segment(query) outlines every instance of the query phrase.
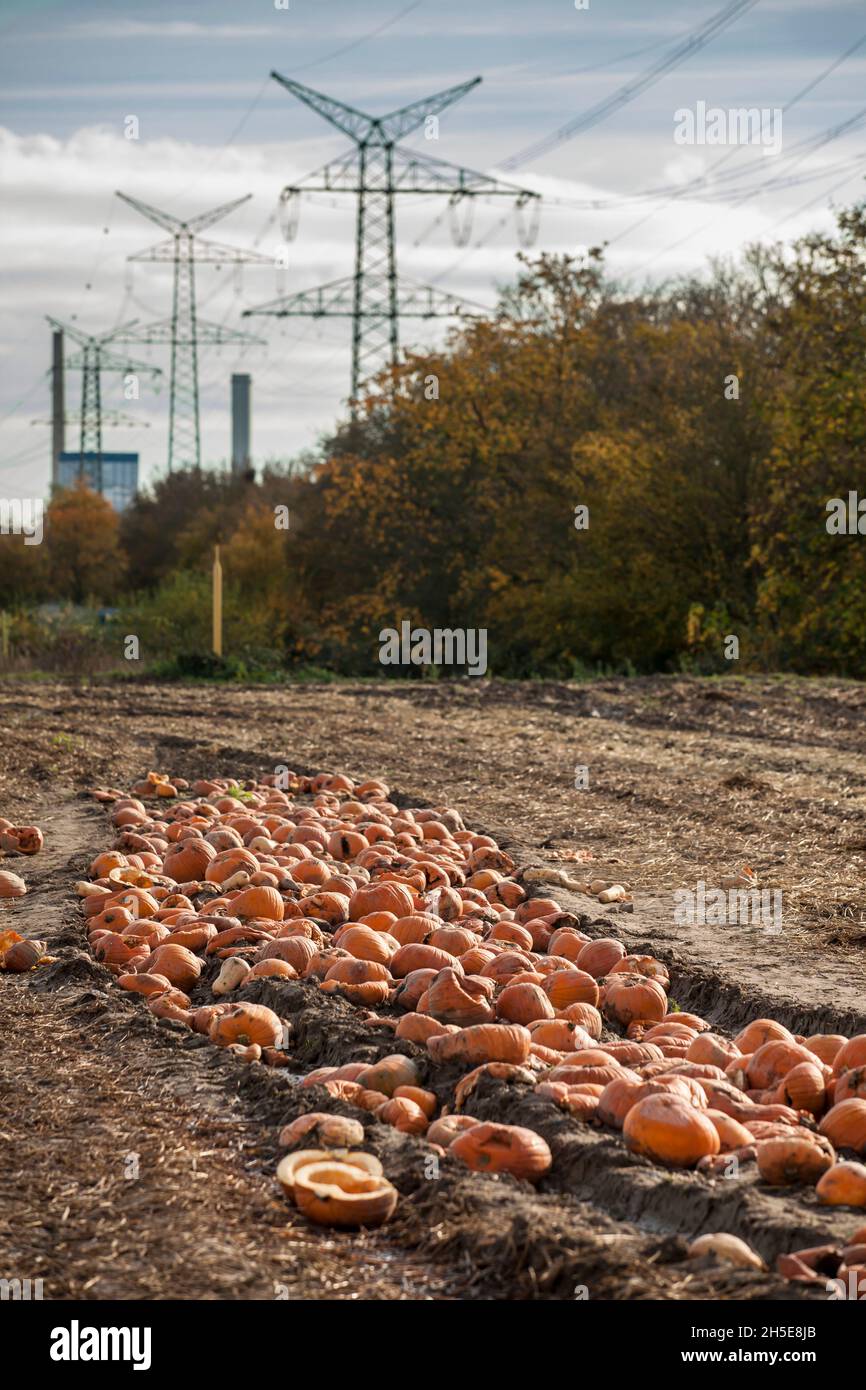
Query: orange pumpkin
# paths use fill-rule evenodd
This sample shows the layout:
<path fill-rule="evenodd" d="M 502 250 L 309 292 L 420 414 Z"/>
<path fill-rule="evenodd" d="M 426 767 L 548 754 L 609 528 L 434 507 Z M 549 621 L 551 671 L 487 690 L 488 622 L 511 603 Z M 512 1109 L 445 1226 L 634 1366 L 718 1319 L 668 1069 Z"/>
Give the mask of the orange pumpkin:
<path fill-rule="evenodd" d="M 377 1119 L 392 1126 L 400 1132 L 417 1135 L 425 1133 L 429 1123 L 427 1115 L 417 1102 L 405 1095 L 400 1097 L 395 1096 L 385 1101 L 376 1112 Z M 405 1090 L 409 1088 L 397 1088 Z"/>
<path fill-rule="evenodd" d="M 734 1040 L 740 1052 L 744 1054 L 752 1054 L 767 1042 L 776 1041 L 794 1042 L 793 1036 L 785 1026 L 772 1019 L 761 1018 L 753 1021 L 740 1031 Z"/>
<path fill-rule="evenodd" d="M 757 1144 L 758 1169 L 763 1180 L 774 1186 L 801 1184 L 815 1185 L 821 1176 L 832 1167 L 835 1156 L 832 1146 L 826 1141 L 821 1146 L 812 1138 L 808 1139 L 800 1138 L 793 1129 L 788 1136 L 763 1140 Z"/>
<path fill-rule="evenodd" d="M 240 1003 L 213 1017 L 209 1027 L 209 1036 L 214 1043 L 224 1047 L 237 1043 L 246 1046 L 256 1042 L 261 1047 L 268 1046 L 277 1047 L 282 1040 L 283 1028 L 280 1018 L 273 1010 L 261 1005 Z"/>
<path fill-rule="evenodd" d="M 399 1038 L 417 1043 L 424 1046 L 429 1038 L 450 1031 L 456 1031 L 452 1025 L 444 1024 L 429 1016 L 415 1013 L 407 1013 L 400 1020 L 395 1031 L 395 1038 Z"/>
<path fill-rule="evenodd" d="M 586 972 L 597 980 L 607 976 L 618 961 L 624 958 L 626 953 L 622 943 L 614 939 L 603 938 L 586 943 L 576 958 L 577 967 Z"/>
<path fill-rule="evenodd" d="M 163 873 L 178 883 L 186 883 L 203 879 L 211 862 L 216 856 L 216 851 L 213 845 L 201 838 L 187 838 L 177 842 L 169 848 L 163 861 Z"/>
<path fill-rule="evenodd" d="M 833 1069 L 835 1075 L 840 1076 L 847 1070 L 866 1065 L 866 1033 L 856 1035 L 842 1046 L 834 1058 Z"/>
<path fill-rule="evenodd" d="M 820 1202 L 831 1205 L 843 1205 L 855 1207 L 866 1207 L 866 1165 L 856 1162 L 843 1161 L 835 1164 L 821 1177 L 815 1189 Z"/>
<path fill-rule="evenodd" d="M 390 959 L 390 973 L 396 978 L 401 978 L 415 970 L 425 968 L 441 970 L 449 967 L 462 972 L 462 968 L 455 958 L 447 952 L 426 944 L 413 943 L 400 947 Z"/>
<path fill-rule="evenodd" d="M 624 1122 L 623 1131 L 627 1145 L 634 1152 L 675 1166 L 694 1167 L 700 1159 L 719 1153 L 721 1147 L 718 1131 L 704 1113 L 680 1098 L 664 1094 L 646 1096 L 630 1109 Z"/>
<path fill-rule="evenodd" d="M 840 1149 L 850 1149 L 862 1154 L 866 1154 L 866 1099 L 851 1097 L 834 1104 L 821 1121 L 818 1131 Z"/>
<path fill-rule="evenodd" d="M 357 959 L 385 964 L 389 961 L 397 948 L 396 942 L 386 934 L 358 924 L 348 924 L 336 935 L 339 945 Z"/>
<path fill-rule="evenodd" d="M 753 1089 L 762 1089 L 776 1086 L 801 1062 L 816 1063 L 815 1055 L 796 1042 L 784 1040 L 771 1040 L 761 1045 L 752 1055 L 747 1062 L 746 1071 L 749 1087 Z"/>
<path fill-rule="evenodd" d="M 604 1003 L 604 1012 L 622 1025 L 626 1025 L 636 1019 L 652 1019 L 660 1022 L 667 1010 L 667 1000 L 663 987 L 656 979 L 635 975 L 612 973 L 607 980 Z"/>
<path fill-rule="evenodd" d="M 536 983 L 511 983 L 502 989 L 496 1003 L 496 1013 L 499 1018 L 511 1023 L 528 1024 L 538 1020 L 549 1020 L 554 1018 L 555 1012 L 549 997 Z"/>
<path fill-rule="evenodd" d="M 448 1151 L 476 1172 L 507 1172 L 518 1178 L 535 1182 L 547 1172 L 553 1162 L 550 1150 L 544 1139 L 534 1131 L 520 1126 L 484 1122 L 475 1124 L 452 1140 Z"/>
<path fill-rule="evenodd" d="M 495 1015 L 491 1001 L 493 992 L 493 982 L 479 977 L 468 977 L 450 966 L 439 971 L 429 983 L 424 1012 L 443 1023 L 454 1024 L 461 1027 L 492 1021 Z"/>
<path fill-rule="evenodd" d="M 803 1110 L 817 1116 L 824 1110 L 826 1099 L 826 1088 L 824 1076 L 819 1065 L 803 1062 L 794 1066 L 780 1082 L 774 1097 L 778 1102 L 790 1106 L 796 1110 Z"/>
<path fill-rule="evenodd" d="M 396 882 L 378 882 L 359 888 L 352 896 L 349 903 L 349 916 L 353 920 L 375 911 L 387 911 L 395 913 L 398 919 L 413 914 L 414 901 L 411 889 L 407 886 Z"/>
<path fill-rule="evenodd" d="M 274 887 L 256 886 L 244 889 L 230 901 L 233 914 L 241 918 L 265 918 L 272 921 L 282 921 L 284 914 L 284 903 L 279 893 Z"/>
<path fill-rule="evenodd" d="M 857 1099 L 866 1102 L 866 1066 L 848 1068 L 837 1080 L 834 1090 L 834 1107 L 845 1100 Z"/>
<path fill-rule="evenodd" d="M 392 1097 L 398 1086 L 416 1086 L 419 1079 L 418 1067 L 411 1058 L 402 1054 L 390 1054 L 362 1070 L 356 1079 L 363 1089 L 379 1092 L 387 1098 Z"/>
<path fill-rule="evenodd" d="M 482 1062 L 497 1061 L 519 1064 L 525 1062 L 530 1055 L 531 1035 L 527 1029 L 521 1025 L 491 1024 L 472 1025 L 454 1033 L 430 1037 L 427 1042 L 428 1051 L 435 1062 L 446 1063 L 454 1061 L 469 1066 L 475 1066 Z"/>

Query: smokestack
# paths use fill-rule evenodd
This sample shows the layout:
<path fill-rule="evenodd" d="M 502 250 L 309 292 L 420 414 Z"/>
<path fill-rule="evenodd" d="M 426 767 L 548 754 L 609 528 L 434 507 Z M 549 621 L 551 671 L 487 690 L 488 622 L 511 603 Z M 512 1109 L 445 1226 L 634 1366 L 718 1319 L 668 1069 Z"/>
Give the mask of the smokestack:
<path fill-rule="evenodd" d="M 250 401 L 251 379 L 249 374 L 232 374 L 231 381 L 232 440 L 232 473 L 238 476 L 246 473 L 251 469 L 250 452 Z"/>
<path fill-rule="evenodd" d="M 52 492 L 59 485 L 60 471 L 60 455 L 65 449 L 65 404 L 63 348 L 64 336 L 62 330 L 56 329 L 53 331 L 52 352 L 52 468 L 51 472 Z"/>

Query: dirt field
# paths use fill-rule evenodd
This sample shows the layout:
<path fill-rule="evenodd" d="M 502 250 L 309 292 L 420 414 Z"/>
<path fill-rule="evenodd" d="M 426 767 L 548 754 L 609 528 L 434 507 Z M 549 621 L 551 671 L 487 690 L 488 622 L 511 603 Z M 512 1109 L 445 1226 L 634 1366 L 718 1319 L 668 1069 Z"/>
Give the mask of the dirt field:
<path fill-rule="evenodd" d="M 572 1298 L 583 1285 L 591 1298 L 793 1299 L 817 1296 L 774 1276 L 685 1264 L 685 1237 L 722 1228 L 747 1238 L 771 1265 L 779 1253 L 844 1234 L 857 1224 L 854 1212 L 820 1209 L 812 1191 L 774 1193 L 745 1171 L 734 1181 L 666 1173 L 628 1154 L 619 1139 L 571 1120 L 520 1087 L 485 1081 L 466 1104 L 470 1114 L 530 1124 L 548 1139 L 555 1164 L 536 1192 L 512 1179 L 472 1176 L 446 1161 L 434 1181 L 425 1171 L 423 1145 L 372 1123 L 368 1139 L 403 1196 L 395 1221 L 376 1235 L 334 1236 L 313 1231 L 287 1207 L 273 1181 L 278 1126 L 317 1104 L 284 1072 L 238 1064 L 177 1024 L 155 1021 L 90 958 L 70 887 L 113 836 L 103 809 L 82 794 L 93 783 L 125 787 L 152 768 L 188 777 L 329 769 L 384 778 L 405 804 L 455 805 L 471 827 L 490 830 L 519 862 L 577 870 L 587 852 L 598 875 L 626 880 L 634 890 L 634 911 L 601 914 L 597 902 L 556 888 L 552 895 L 597 919 L 590 932 L 644 945 L 671 966 L 673 999 L 704 1014 L 722 1031 L 766 1013 L 801 1031 L 866 1031 L 866 689 L 852 682 L 661 678 L 581 684 L 308 684 L 287 689 L 0 684 L 0 815 L 37 821 L 46 833 L 45 851 L 24 867 L 31 893 L 1 911 L 0 922 L 45 939 L 58 963 L 32 975 L 0 980 L 0 1141 L 10 1155 L 0 1218 L 0 1276 L 44 1278 L 46 1298 Z M 362 1029 L 351 1006 L 302 984 L 258 983 L 256 996 L 292 1021 L 299 1072 L 323 1062 L 376 1057 L 394 1049 L 391 1033 Z M 782 932 L 676 925 L 673 889 L 713 883 L 746 863 L 783 898 Z M 576 770 L 584 766 L 590 785 L 576 789 Z"/>

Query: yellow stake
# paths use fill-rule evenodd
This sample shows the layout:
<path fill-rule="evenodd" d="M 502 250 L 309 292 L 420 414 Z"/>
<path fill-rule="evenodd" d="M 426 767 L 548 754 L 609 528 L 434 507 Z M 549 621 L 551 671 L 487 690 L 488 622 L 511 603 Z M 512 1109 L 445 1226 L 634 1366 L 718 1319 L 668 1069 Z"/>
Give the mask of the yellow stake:
<path fill-rule="evenodd" d="M 222 611 L 222 568 L 220 558 L 220 546 L 216 545 L 214 550 L 213 577 L 213 650 L 216 656 L 221 657 L 223 652 Z"/>

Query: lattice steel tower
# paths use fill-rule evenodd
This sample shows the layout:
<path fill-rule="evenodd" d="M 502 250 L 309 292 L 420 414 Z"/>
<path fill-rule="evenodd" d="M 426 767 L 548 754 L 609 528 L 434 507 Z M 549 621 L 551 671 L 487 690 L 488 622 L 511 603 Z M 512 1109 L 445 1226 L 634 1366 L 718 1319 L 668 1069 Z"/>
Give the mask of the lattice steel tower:
<path fill-rule="evenodd" d="M 46 316 L 52 327 L 73 339 L 80 349 L 65 364 L 67 368 L 82 370 L 81 408 L 79 415 L 65 415 L 65 422 L 80 424 L 78 476 L 84 479 L 88 455 L 92 457 L 96 491 L 102 491 L 102 431 L 104 425 L 138 427 L 147 423 L 120 412 L 105 412 L 102 407 L 101 386 L 101 373 L 107 371 L 157 376 L 161 375 L 161 370 L 152 364 L 135 360 L 112 351 L 109 345 L 130 340 L 136 322 L 115 328 L 101 335 L 88 334 L 74 326 Z"/>
<path fill-rule="evenodd" d="M 436 317 L 456 314 L 466 302 L 430 287 L 416 286 L 397 278 L 394 202 L 397 193 L 449 194 L 453 205 L 473 197 L 504 196 L 515 200 L 519 210 L 540 199 L 535 193 L 470 170 L 399 148 L 398 142 L 480 83 L 480 76 L 381 117 L 374 117 L 272 71 L 271 77 L 355 142 L 356 149 L 307 177 L 301 184 L 284 188 L 281 198 L 291 222 L 296 200 L 302 192 L 351 192 L 357 196 L 355 275 L 244 311 L 244 316 L 351 317 L 353 322 L 351 393 L 355 400 L 362 380 L 388 364 L 397 365 L 400 317 Z"/>
<path fill-rule="evenodd" d="M 201 466 L 198 371 L 198 345 L 252 344 L 264 341 L 254 336 L 197 318 L 196 308 L 195 262 L 225 264 L 274 264 L 273 258 L 259 253 L 200 239 L 198 234 L 247 201 L 253 195 L 246 195 L 186 221 L 118 191 L 117 196 L 150 220 L 172 233 L 171 239 L 128 257 L 132 261 L 148 261 L 174 264 L 172 318 L 143 326 L 125 337 L 125 341 L 152 344 L 171 344 L 170 411 L 168 466 Z"/>

